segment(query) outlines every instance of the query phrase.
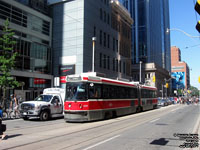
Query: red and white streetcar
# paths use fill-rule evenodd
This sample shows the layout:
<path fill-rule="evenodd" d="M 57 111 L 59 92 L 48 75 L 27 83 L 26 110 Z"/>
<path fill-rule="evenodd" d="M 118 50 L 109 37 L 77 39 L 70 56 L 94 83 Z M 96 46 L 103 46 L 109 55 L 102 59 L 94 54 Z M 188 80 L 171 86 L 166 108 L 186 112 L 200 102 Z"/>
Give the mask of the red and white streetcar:
<path fill-rule="evenodd" d="M 96 73 L 84 73 L 80 75 L 71 75 L 67 76 L 66 81 L 66 95 L 64 109 L 64 117 L 66 121 L 79 122 L 87 121 L 98 120 L 120 116 L 137 112 L 144 110 L 149 110 L 157 107 L 156 88 L 147 86 L 141 85 L 135 82 L 128 82 L 101 77 L 96 76 Z"/>

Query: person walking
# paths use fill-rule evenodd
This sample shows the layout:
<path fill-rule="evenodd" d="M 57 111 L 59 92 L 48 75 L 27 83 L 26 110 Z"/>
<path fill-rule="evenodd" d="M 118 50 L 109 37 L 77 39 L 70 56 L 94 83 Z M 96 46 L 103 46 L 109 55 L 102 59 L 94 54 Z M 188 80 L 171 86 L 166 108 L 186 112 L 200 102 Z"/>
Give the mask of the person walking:
<path fill-rule="evenodd" d="M 18 105 L 18 101 L 16 95 L 16 94 L 12 95 L 11 96 L 11 100 L 10 107 L 14 113 L 15 114 L 15 118 L 17 113 L 19 116 Z"/>
<path fill-rule="evenodd" d="M 2 119 L 0 117 L 0 132 L 1 140 L 5 140 L 6 139 L 6 135 L 4 133 L 6 130 L 6 125 L 4 124 L 2 124 Z"/>

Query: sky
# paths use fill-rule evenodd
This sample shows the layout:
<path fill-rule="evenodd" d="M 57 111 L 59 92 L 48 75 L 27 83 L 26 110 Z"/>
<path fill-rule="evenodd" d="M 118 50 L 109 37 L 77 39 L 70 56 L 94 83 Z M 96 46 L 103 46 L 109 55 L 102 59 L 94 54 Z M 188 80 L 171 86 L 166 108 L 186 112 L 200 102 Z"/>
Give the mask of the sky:
<path fill-rule="evenodd" d="M 170 22 L 170 28 L 171 46 L 175 46 L 181 49 L 181 60 L 186 62 L 188 65 L 190 69 L 190 85 L 196 87 L 200 89 L 200 83 L 198 82 L 198 78 L 200 75 L 200 35 L 198 31 L 197 31 L 195 27 L 197 23 L 198 20 L 200 20 L 200 15 L 195 11 L 194 6 L 196 2 L 196 0 L 169 0 Z M 193 38 L 188 35 L 195 36 L 197 36 L 197 38 Z"/>

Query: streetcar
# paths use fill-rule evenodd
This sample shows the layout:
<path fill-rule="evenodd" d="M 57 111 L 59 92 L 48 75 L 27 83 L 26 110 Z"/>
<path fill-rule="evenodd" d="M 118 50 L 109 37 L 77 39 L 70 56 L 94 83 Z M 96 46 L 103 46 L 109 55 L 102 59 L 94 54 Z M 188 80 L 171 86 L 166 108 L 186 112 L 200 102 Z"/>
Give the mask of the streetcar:
<path fill-rule="evenodd" d="M 136 82 L 130 82 L 112 79 L 96 76 L 96 72 L 92 73 L 83 73 L 79 75 L 68 75 L 66 78 L 66 94 L 64 106 L 64 119 L 69 122 L 83 122 L 88 121 L 99 120 L 121 116 L 147 110 L 153 109 L 157 107 L 158 101 L 156 97 L 156 88 L 148 86 L 142 85 Z"/>

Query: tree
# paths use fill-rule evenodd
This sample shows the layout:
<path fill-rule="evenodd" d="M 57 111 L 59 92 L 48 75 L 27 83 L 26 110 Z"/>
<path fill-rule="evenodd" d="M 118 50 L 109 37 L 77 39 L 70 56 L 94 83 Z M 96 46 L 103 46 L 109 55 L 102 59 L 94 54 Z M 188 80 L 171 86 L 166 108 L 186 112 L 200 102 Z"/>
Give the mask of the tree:
<path fill-rule="evenodd" d="M 16 45 L 16 41 L 13 40 L 14 33 L 12 29 L 9 29 L 9 23 L 8 19 L 7 19 L 4 24 L 2 37 L 1 35 L 0 38 L 0 88 L 2 89 L 3 93 L 2 101 L 1 105 L 4 109 L 7 100 L 6 97 L 6 92 L 8 88 L 12 88 L 20 86 L 20 83 L 13 78 L 10 73 L 11 70 L 14 69 L 16 56 L 19 54 L 16 52 L 14 52 L 14 46 Z"/>
<path fill-rule="evenodd" d="M 191 96 L 199 96 L 199 92 L 198 88 L 191 86 L 190 86 L 189 90 L 191 90 Z"/>

